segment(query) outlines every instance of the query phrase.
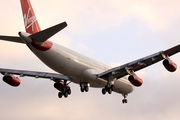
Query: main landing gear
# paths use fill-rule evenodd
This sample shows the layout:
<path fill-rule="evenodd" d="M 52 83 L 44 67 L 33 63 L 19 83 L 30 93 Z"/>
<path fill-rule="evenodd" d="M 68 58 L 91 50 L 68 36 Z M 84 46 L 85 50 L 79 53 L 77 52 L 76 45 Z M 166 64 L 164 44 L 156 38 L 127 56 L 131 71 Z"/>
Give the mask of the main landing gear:
<path fill-rule="evenodd" d="M 89 85 L 90 87 L 89 83 L 85 83 L 87 82 L 83 83 L 80 83 L 80 88 L 81 92 L 85 92 L 83 91 L 88 92 L 89 90 Z"/>
<path fill-rule="evenodd" d="M 107 84 L 102 90 L 102 94 L 105 95 L 107 91 L 110 95 L 112 92 L 112 90 L 113 92 L 115 88 L 113 84 L 113 77 L 111 73 L 110 75 L 106 76 L 105 80 L 106 79 L 107 80 Z"/>
<path fill-rule="evenodd" d="M 59 92 L 58 95 L 59 98 L 62 98 L 63 95 L 65 98 L 69 97 L 67 96 L 71 94 L 71 89 L 66 89 L 68 90 L 63 91 L 65 90 Z"/>
<path fill-rule="evenodd" d="M 112 92 L 113 90 L 114 92 L 114 85 L 111 85 L 109 84 L 105 86 L 102 90 L 102 94 L 105 95 L 107 91 L 110 95 Z"/>
<path fill-rule="evenodd" d="M 71 90 L 70 87 L 67 87 L 67 82 L 68 81 L 64 80 L 64 84 L 63 87 L 62 85 L 63 89 L 58 89 L 61 91 L 58 93 L 58 97 L 61 98 L 62 98 L 63 95 L 65 98 L 69 97 L 67 96 L 71 94 Z"/>

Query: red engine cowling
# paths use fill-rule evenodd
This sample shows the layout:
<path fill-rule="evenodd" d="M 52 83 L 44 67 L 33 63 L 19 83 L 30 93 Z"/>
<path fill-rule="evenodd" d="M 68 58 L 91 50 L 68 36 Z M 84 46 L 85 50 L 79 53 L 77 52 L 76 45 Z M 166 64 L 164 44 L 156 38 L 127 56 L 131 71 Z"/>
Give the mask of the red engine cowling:
<path fill-rule="evenodd" d="M 130 75 L 128 78 L 128 79 L 133 85 L 137 87 L 141 86 L 143 82 L 141 78 L 140 79 L 137 75 L 133 74 L 135 75 Z"/>
<path fill-rule="evenodd" d="M 57 90 L 62 91 L 64 87 L 64 84 L 60 82 L 56 82 L 54 85 L 54 86 Z M 66 84 L 67 90 L 71 88 L 69 87 L 71 86 L 67 85 Z"/>
<path fill-rule="evenodd" d="M 172 72 L 176 71 L 177 67 L 177 66 L 174 62 L 169 59 L 165 59 L 163 62 L 164 67 L 169 71 Z"/>
<path fill-rule="evenodd" d="M 10 85 L 15 87 L 19 86 L 21 82 L 19 78 L 14 76 L 15 75 L 9 74 L 7 76 L 6 74 L 3 78 L 3 81 Z"/>

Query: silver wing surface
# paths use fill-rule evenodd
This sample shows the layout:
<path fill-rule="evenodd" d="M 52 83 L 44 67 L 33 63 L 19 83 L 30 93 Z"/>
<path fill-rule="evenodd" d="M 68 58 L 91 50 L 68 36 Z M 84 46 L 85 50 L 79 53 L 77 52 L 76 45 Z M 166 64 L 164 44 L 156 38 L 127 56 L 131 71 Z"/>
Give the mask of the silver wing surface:
<path fill-rule="evenodd" d="M 97 77 L 102 78 L 107 78 L 110 74 L 115 80 L 115 78 L 118 79 L 127 75 L 128 75 L 128 71 L 126 70 L 130 70 L 129 69 L 135 72 L 136 71 L 140 70 L 151 65 L 160 61 L 164 59 L 167 59 L 168 57 L 173 55 L 179 52 L 180 52 L 180 45 L 178 45 L 176 46 L 171 48 L 167 50 L 158 52 L 158 53 L 153 54 L 148 56 L 134 61 L 123 65 L 121 66 L 116 67 L 108 70 L 102 73 L 97 75 Z"/>
<path fill-rule="evenodd" d="M 55 82 L 59 82 L 60 80 L 64 80 L 69 81 L 69 78 L 68 77 L 61 74 L 52 73 L 42 72 L 31 71 L 23 70 L 6 69 L 0 68 L 0 73 L 4 75 L 11 74 L 20 75 L 20 77 L 28 76 L 28 77 L 43 78 L 50 79 L 54 81 Z"/>

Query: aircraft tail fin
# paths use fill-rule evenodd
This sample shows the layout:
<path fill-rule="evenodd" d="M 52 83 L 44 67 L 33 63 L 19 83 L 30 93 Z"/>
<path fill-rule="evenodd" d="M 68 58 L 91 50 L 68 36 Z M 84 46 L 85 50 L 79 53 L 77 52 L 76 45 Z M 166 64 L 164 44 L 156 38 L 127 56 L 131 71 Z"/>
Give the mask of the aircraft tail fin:
<path fill-rule="evenodd" d="M 29 0 L 19 0 L 21 1 L 21 5 L 24 19 L 24 23 L 26 31 L 26 32 L 30 34 L 28 37 L 30 37 L 34 42 L 42 45 L 42 43 L 43 43 L 55 34 L 66 27 L 67 25 L 66 21 L 56 25 L 41 31 L 40 27 L 39 26 L 38 22 L 36 18 L 30 2 Z M 24 43 L 24 42 L 20 37 L 10 36 L 1 36 L 0 34 L 0 40 L 10 41 L 11 42 Z M 22 35 L 22 32 L 19 32 L 19 35 Z"/>
<path fill-rule="evenodd" d="M 27 33 L 32 34 L 36 33 L 42 30 L 40 28 L 34 12 L 30 2 L 29 0 L 20 0 L 21 2 L 22 11 L 23 15 L 25 28 Z"/>

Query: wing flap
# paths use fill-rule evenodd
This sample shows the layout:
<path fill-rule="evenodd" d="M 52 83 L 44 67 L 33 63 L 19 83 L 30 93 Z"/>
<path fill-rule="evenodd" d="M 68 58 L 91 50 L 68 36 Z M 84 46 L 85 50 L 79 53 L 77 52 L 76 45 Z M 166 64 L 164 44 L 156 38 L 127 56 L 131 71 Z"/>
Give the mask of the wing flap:
<path fill-rule="evenodd" d="M 10 36 L 0 36 L 0 40 L 2 40 L 12 42 L 20 43 L 24 43 L 20 37 Z"/>
<path fill-rule="evenodd" d="M 6 69 L 0 68 L 0 73 L 4 75 L 7 74 L 11 74 L 20 75 L 20 77 L 28 76 L 30 77 L 41 78 L 45 78 L 50 79 L 54 81 L 61 80 L 65 80 L 69 81 L 69 78 L 68 77 L 61 74 L 52 73 L 42 72 L 31 71 L 23 70 Z"/>

